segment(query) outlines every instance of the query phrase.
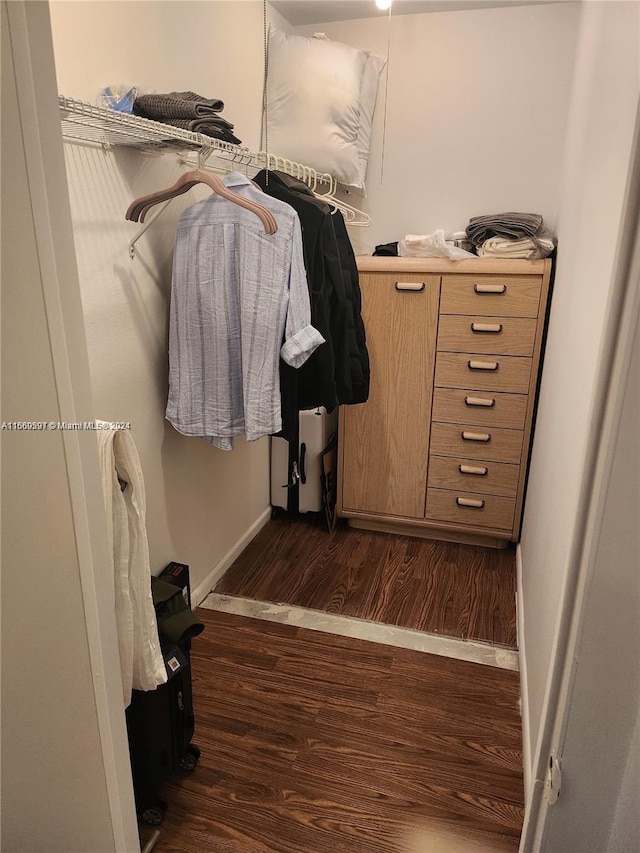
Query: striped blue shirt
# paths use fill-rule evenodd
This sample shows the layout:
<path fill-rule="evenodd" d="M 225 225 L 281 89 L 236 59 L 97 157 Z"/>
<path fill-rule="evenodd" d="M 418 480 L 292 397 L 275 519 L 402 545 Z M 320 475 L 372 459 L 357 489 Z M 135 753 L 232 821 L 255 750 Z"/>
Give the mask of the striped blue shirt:
<path fill-rule="evenodd" d="M 269 208 L 277 221 L 277 234 L 267 235 L 257 215 L 215 194 L 187 209 L 179 219 L 174 253 L 169 338 L 169 390 L 166 417 L 181 434 L 204 438 L 220 449 L 232 450 L 232 436 L 244 434 L 251 441 L 282 429 L 279 383 L 279 357 L 297 369 L 325 339 L 310 323 L 309 293 L 303 261 L 301 231 L 297 214 L 290 206 L 261 192 L 243 175 L 234 171 L 223 180 L 233 191 Z"/>

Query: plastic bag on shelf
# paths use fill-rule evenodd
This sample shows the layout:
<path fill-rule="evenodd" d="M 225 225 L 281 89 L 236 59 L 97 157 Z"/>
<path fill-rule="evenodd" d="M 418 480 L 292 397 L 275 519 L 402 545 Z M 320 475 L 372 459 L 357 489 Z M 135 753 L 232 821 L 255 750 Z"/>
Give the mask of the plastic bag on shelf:
<path fill-rule="evenodd" d="M 133 113 L 133 104 L 137 94 L 137 88 L 124 85 L 119 85 L 115 86 L 108 86 L 99 91 L 97 102 L 98 106 L 122 112 L 129 113 Z"/>
<path fill-rule="evenodd" d="M 428 235 L 407 235 L 398 243 L 398 254 L 403 257 L 444 257 L 454 260 L 459 260 L 478 257 L 476 255 L 462 248 L 458 244 L 466 239 L 466 232 L 446 232 L 441 228 Z"/>

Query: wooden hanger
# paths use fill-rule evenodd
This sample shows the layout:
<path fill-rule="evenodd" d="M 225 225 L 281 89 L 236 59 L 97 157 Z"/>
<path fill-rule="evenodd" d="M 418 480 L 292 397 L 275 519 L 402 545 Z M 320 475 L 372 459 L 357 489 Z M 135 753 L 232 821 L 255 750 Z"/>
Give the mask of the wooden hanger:
<path fill-rule="evenodd" d="M 188 191 L 197 184 L 204 184 L 208 186 L 219 195 L 256 214 L 261 221 L 267 234 L 272 235 L 277 232 L 277 224 L 275 218 L 269 209 L 261 205 L 232 192 L 218 176 L 202 170 L 196 169 L 185 173 L 170 187 L 141 197 L 133 201 L 129 207 L 125 216 L 128 221 L 143 222 L 149 209 L 157 204 L 171 199 Z"/>

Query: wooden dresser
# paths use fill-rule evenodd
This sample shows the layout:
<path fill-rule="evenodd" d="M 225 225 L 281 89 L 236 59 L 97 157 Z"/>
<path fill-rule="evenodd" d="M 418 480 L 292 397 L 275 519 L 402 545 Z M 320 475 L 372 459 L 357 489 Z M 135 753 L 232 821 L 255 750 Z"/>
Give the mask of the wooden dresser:
<path fill-rule="evenodd" d="M 340 409 L 338 514 L 356 526 L 500 547 L 519 538 L 552 262 L 475 259 L 457 262 L 435 259 L 360 257 L 358 261 L 363 304 L 362 308 L 371 363 L 371 389 L 368 403 Z"/>

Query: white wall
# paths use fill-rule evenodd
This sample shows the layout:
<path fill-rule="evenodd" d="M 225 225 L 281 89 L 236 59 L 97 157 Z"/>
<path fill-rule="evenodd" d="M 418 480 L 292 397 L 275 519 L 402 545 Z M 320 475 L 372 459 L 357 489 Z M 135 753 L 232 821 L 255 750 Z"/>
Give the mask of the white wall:
<path fill-rule="evenodd" d="M 640 389 L 640 325 L 637 311 L 640 299 L 628 299 L 629 314 L 636 308 L 635 326 L 630 335 L 632 347 L 628 376 L 622 380 L 624 399 L 613 423 L 612 449 L 605 448 L 603 511 L 593 551 L 593 571 L 586 589 L 582 627 L 575 652 L 566 735 L 561 746 L 561 760 L 564 782 L 558 802 L 550 810 L 543 850 L 566 853 L 613 850 L 617 853 L 640 851 L 640 836 L 632 834 L 639 824 L 637 809 L 640 792 L 638 773 L 639 759 L 637 730 L 638 708 L 640 704 L 640 573 L 637 566 L 640 553 Z M 637 260 L 631 291 L 638 294 L 640 264 Z"/>
<path fill-rule="evenodd" d="M 171 184 L 184 168 L 173 154 L 156 157 L 121 149 L 110 152 L 65 144 L 94 399 L 99 418 L 130 421 L 145 475 L 148 502 L 147 521 L 152 569 L 156 573 L 172 558 L 191 565 L 193 587 L 207 593 L 214 569 L 226 566 L 247 533 L 264 518 L 269 505 L 268 439 L 250 443 L 239 438 L 232 453 L 217 451 L 199 439 L 182 437 L 164 419 L 167 388 L 167 331 L 172 255 L 176 219 L 182 209 L 207 193 L 200 187 L 174 201 L 137 245 L 137 258 L 130 260 L 126 244 L 140 226 L 125 221 L 124 214 L 133 198 Z M 50 6 L 60 93 L 94 102 L 98 89 L 107 84 L 134 83 L 144 91 L 192 90 L 225 100 L 225 115 L 233 122 L 243 143 L 257 150 L 260 139 L 263 67 L 262 3 L 256 2 L 68 2 L 57 0 Z"/>
<path fill-rule="evenodd" d="M 521 542 L 523 615 L 521 642 L 525 656 L 525 753 L 534 759 L 561 612 L 577 511 L 580 504 L 587 449 L 595 403 L 594 393 L 600 358 L 600 347 L 610 295 L 639 93 L 639 6 L 635 3 L 585 3 L 563 171 L 562 203 L 558 226 L 559 252 Z"/>
<path fill-rule="evenodd" d="M 374 217 L 370 228 L 350 229 L 357 253 L 371 253 L 375 244 L 397 240 L 407 233 L 428 233 L 438 228 L 463 230 L 472 216 L 506 209 L 539 212 L 553 229 L 557 221 L 561 159 L 570 89 L 578 15 L 574 3 L 536 6 L 392 16 L 383 185 L 380 181 L 383 131 L 385 78 L 382 74 L 377 103 L 367 181 L 368 197 L 352 192 L 350 202 L 365 209 Z M 388 23 L 384 17 L 298 28 L 295 33 L 308 36 L 324 30 L 329 37 L 386 57 Z"/>
<path fill-rule="evenodd" d="M 2 430 L 2 829 L 0 845 L 6 853 L 102 853 L 139 850 L 120 682 L 115 615 L 108 602 L 106 519 L 99 477 L 97 447 L 94 433 Z M 2 418 L 3 422 L 92 420 L 87 361 L 74 256 L 53 70 L 54 66 L 46 3 L 11 3 L 2 3 Z"/>
<path fill-rule="evenodd" d="M 607 853 L 621 853 L 621 851 L 634 851 L 634 845 L 638 849 L 640 838 L 640 815 L 637 807 L 640 794 L 640 741 L 640 708 L 639 708 L 632 736 L 628 744 L 628 756 L 626 770 L 618 794 L 618 799 L 608 842 Z"/>
<path fill-rule="evenodd" d="M 110 0 L 53 0 L 50 4 L 58 81 L 61 94 L 95 103 L 99 92 L 104 86 L 117 84 L 136 85 L 141 93 L 192 90 L 209 97 L 220 97 L 225 103 L 224 116 L 233 122 L 243 143 L 253 148 L 259 145 L 264 54 L 262 28 L 262 3 L 257 0 L 132 0 L 115 3 Z M 269 17 L 280 27 L 284 19 L 270 8 Z"/>

